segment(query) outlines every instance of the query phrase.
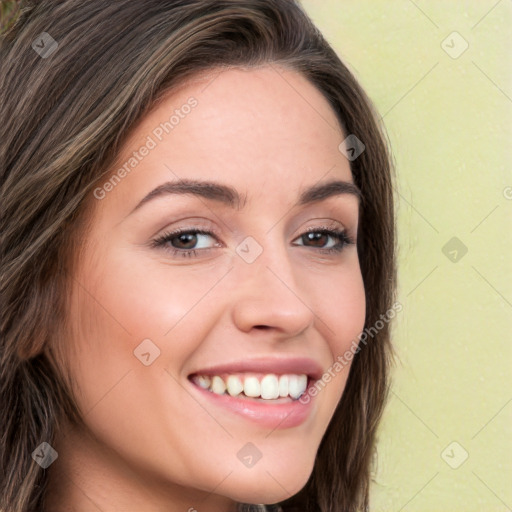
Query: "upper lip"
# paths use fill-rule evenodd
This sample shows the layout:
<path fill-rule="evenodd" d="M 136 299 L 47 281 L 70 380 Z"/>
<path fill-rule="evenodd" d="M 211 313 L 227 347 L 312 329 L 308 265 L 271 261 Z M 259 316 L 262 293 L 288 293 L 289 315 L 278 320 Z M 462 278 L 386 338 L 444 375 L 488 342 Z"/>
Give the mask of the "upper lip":
<path fill-rule="evenodd" d="M 312 359 L 304 357 L 260 357 L 262 358 L 245 359 L 206 367 L 193 372 L 189 375 L 219 375 L 225 373 L 231 373 L 250 372 L 272 374 L 305 374 L 315 380 L 321 379 L 323 371 L 322 365 Z"/>

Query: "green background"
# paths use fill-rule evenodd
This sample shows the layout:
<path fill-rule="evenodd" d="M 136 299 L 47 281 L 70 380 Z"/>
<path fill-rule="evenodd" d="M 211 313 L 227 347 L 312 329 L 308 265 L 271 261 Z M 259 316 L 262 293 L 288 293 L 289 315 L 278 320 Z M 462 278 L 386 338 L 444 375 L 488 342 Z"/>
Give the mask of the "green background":
<path fill-rule="evenodd" d="M 392 391 L 379 433 L 371 495 L 371 511 L 459 511 L 512 511 L 512 443 L 510 432 L 512 413 L 512 168 L 512 87 L 511 52 L 512 0 L 469 1 L 351 0 L 303 0 L 302 4 L 332 46 L 357 77 L 382 115 L 395 158 L 399 241 L 399 282 L 398 299 L 405 307 L 395 320 L 393 341 L 400 359 L 395 369 Z"/>

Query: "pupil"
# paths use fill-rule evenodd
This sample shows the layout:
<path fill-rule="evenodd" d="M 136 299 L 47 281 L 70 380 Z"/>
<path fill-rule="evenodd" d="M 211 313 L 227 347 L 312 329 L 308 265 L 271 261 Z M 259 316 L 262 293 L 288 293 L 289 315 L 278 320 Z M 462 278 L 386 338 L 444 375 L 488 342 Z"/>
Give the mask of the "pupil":
<path fill-rule="evenodd" d="M 196 242 L 196 235 L 194 234 L 189 233 L 187 234 L 182 234 L 177 237 L 177 239 L 185 245 L 189 244 L 190 245 L 194 246 Z M 180 244 L 178 244 L 178 247 L 180 247 Z"/>
<path fill-rule="evenodd" d="M 319 240 L 320 242 L 322 238 L 326 236 L 325 234 L 321 233 L 308 233 L 306 236 L 308 237 L 309 241 L 311 241 L 315 243 L 317 245 L 324 245 L 325 241 L 322 243 L 318 244 Z"/>

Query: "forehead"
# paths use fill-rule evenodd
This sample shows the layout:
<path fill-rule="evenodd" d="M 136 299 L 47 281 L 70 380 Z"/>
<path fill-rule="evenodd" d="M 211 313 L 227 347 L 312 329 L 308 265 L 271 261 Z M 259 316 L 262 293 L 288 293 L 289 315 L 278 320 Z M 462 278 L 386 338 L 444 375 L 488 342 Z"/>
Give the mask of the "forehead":
<path fill-rule="evenodd" d="M 129 172 L 129 177 L 113 192 L 124 201 L 135 190 L 139 197 L 161 183 L 180 179 L 215 180 L 229 182 L 249 198 L 262 193 L 280 195 L 280 200 L 287 201 L 284 190 L 290 193 L 327 177 L 352 181 L 349 163 L 338 148 L 344 136 L 335 114 L 323 94 L 298 72 L 273 65 L 256 68 L 236 68 L 212 70 L 198 75 L 163 95 L 160 100 L 132 131 L 117 160 L 113 170 L 127 163 L 136 150 L 146 145 L 151 147 Z"/>

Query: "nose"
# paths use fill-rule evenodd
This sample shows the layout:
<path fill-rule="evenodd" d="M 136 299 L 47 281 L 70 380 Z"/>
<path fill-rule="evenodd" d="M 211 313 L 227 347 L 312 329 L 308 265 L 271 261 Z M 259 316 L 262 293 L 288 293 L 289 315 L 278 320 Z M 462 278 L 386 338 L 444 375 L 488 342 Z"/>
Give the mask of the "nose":
<path fill-rule="evenodd" d="M 233 277 L 236 280 L 232 297 L 232 317 L 236 327 L 245 333 L 255 329 L 265 330 L 272 329 L 282 336 L 291 337 L 299 335 L 314 323 L 315 315 L 308 303 L 308 298 L 298 284 L 297 273 L 293 268 L 285 249 L 277 250 L 266 248 L 260 256 L 253 263 L 247 263 L 240 259 L 236 262 L 236 268 Z"/>

